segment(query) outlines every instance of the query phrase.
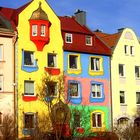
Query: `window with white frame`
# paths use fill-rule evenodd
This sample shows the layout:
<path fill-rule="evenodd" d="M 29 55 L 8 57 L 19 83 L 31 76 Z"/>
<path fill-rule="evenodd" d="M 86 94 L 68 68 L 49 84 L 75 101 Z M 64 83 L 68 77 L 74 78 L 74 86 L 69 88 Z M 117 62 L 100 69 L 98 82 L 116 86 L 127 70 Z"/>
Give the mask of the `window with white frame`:
<path fill-rule="evenodd" d="M 127 125 L 129 120 L 127 117 L 120 117 L 122 118 L 118 119 L 118 124 L 121 125 Z"/>
<path fill-rule="evenodd" d="M 56 56 L 56 54 L 53 54 L 49 53 L 48 56 L 48 67 L 57 67 Z"/>
<path fill-rule="evenodd" d="M 24 51 L 24 65 L 31 66 L 35 65 L 34 64 L 34 52 L 30 51 Z"/>
<path fill-rule="evenodd" d="M 120 91 L 120 104 L 125 104 L 126 103 L 125 98 L 125 91 Z"/>
<path fill-rule="evenodd" d="M 125 69 L 123 68 L 125 68 L 124 64 L 119 64 L 119 75 L 120 77 L 124 77 L 125 75 Z"/>
<path fill-rule="evenodd" d="M 70 69 L 77 69 L 78 67 L 78 56 L 74 55 L 69 55 L 69 65 Z"/>
<path fill-rule="evenodd" d="M 26 81 L 25 79 L 24 84 L 24 95 L 34 95 L 34 81 Z"/>
<path fill-rule="evenodd" d="M 100 58 L 91 57 L 91 70 L 96 71 L 100 71 Z"/>
<path fill-rule="evenodd" d="M 79 83 L 73 83 L 75 82 L 69 84 L 69 86 L 70 96 L 73 97 L 78 97 L 79 96 L 79 92 L 78 89 L 79 91 L 78 84 Z"/>
<path fill-rule="evenodd" d="M 135 76 L 136 78 L 140 78 L 140 66 L 135 66 Z"/>
<path fill-rule="evenodd" d="M 46 86 L 47 90 L 46 88 L 47 92 L 47 96 L 57 96 L 57 82 L 55 82 L 51 81 L 47 83 L 47 88 Z"/>
<path fill-rule="evenodd" d="M 32 25 L 32 36 L 37 36 L 37 25 Z"/>
<path fill-rule="evenodd" d="M 24 128 L 26 129 L 30 129 L 35 127 L 35 123 L 34 116 L 36 114 L 30 113 L 25 113 L 24 116 Z"/>
<path fill-rule="evenodd" d="M 101 113 L 95 112 L 97 113 L 93 113 L 92 116 L 92 127 L 94 127 L 98 128 L 102 127 L 102 117 Z"/>
<path fill-rule="evenodd" d="M 86 36 L 86 45 L 92 45 L 92 36 Z"/>
<path fill-rule="evenodd" d="M 3 75 L 0 75 L 0 92 L 3 91 Z"/>
<path fill-rule="evenodd" d="M 41 36 L 45 36 L 46 28 L 46 26 L 45 25 L 41 25 Z"/>
<path fill-rule="evenodd" d="M 102 85 L 100 84 L 92 84 L 91 87 L 92 85 L 91 89 L 92 87 L 92 98 L 101 98 L 102 96 Z"/>
<path fill-rule="evenodd" d="M 124 51 L 127 56 L 128 53 L 128 46 L 126 45 L 124 45 Z"/>
<path fill-rule="evenodd" d="M 136 92 L 136 104 L 140 104 L 140 92 Z"/>
<path fill-rule="evenodd" d="M 0 61 L 4 60 L 3 59 L 3 44 L 0 44 Z"/>
<path fill-rule="evenodd" d="M 65 36 L 65 42 L 68 43 L 72 43 L 72 34 L 68 33 L 66 33 Z"/>
<path fill-rule="evenodd" d="M 133 55 L 134 55 L 134 46 L 130 46 L 130 54 Z"/>
<path fill-rule="evenodd" d="M 3 115 L 0 111 L 0 125 L 2 125 L 3 118 L 2 117 Z"/>

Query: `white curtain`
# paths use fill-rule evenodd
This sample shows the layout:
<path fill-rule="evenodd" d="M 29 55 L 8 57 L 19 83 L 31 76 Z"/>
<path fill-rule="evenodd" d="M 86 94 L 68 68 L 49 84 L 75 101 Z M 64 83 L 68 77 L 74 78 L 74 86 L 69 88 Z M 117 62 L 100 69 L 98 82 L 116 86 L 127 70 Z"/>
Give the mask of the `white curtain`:
<path fill-rule="evenodd" d="M 34 54 L 32 53 L 30 53 L 31 61 L 32 64 L 34 64 Z"/>

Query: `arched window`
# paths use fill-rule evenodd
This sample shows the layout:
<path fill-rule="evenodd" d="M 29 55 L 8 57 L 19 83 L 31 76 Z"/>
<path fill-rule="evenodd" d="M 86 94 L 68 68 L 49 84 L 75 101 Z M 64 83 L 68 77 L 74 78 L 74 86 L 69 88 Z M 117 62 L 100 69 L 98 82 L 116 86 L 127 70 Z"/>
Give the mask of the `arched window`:
<path fill-rule="evenodd" d="M 125 117 L 120 117 L 122 118 L 118 119 L 118 125 L 128 125 L 129 118 Z"/>
<path fill-rule="evenodd" d="M 139 117 L 134 120 L 134 124 L 136 127 L 140 127 L 140 117 Z"/>

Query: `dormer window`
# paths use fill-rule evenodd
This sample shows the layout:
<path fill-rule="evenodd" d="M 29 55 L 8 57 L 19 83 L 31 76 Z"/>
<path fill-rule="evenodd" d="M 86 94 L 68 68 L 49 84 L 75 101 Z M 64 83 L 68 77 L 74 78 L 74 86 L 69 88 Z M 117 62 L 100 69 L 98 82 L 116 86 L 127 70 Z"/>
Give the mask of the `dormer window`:
<path fill-rule="evenodd" d="M 32 25 L 32 36 L 37 36 L 37 25 Z"/>
<path fill-rule="evenodd" d="M 86 36 L 86 45 L 92 45 L 92 37 L 90 36 Z"/>
<path fill-rule="evenodd" d="M 66 43 L 72 43 L 72 34 L 68 33 L 65 34 L 65 39 Z"/>
<path fill-rule="evenodd" d="M 46 26 L 45 25 L 41 25 L 41 36 L 45 36 L 46 28 Z"/>

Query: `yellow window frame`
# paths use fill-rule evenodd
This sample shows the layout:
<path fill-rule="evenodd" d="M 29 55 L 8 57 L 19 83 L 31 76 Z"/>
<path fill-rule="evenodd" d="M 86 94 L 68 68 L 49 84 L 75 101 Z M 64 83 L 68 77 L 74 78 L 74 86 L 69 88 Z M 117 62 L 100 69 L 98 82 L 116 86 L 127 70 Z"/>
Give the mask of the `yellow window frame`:
<path fill-rule="evenodd" d="M 68 74 L 78 74 L 76 75 L 81 74 L 82 71 L 81 66 L 80 58 L 80 54 L 68 54 L 68 60 L 67 65 L 68 63 L 68 69 L 67 67 L 68 71 Z M 77 56 L 77 69 L 71 69 L 70 66 L 69 61 L 70 63 L 70 55 Z"/>
<path fill-rule="evenodd" d="M 99 76 L 104 74 L 103 65 L 103 57 L 99 56 L 90 56 L 89 59 L 89 75 L 94 76 Z M 99 60 L 100 66 L 100 70 L 98 71 L 91 70 L 91 58 L 98 58 Z"/>

